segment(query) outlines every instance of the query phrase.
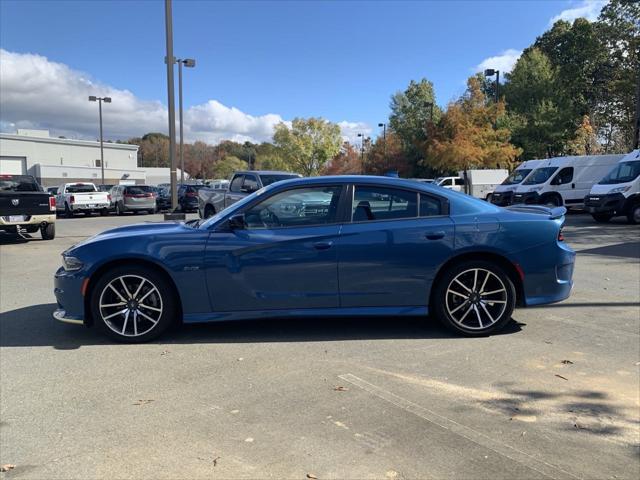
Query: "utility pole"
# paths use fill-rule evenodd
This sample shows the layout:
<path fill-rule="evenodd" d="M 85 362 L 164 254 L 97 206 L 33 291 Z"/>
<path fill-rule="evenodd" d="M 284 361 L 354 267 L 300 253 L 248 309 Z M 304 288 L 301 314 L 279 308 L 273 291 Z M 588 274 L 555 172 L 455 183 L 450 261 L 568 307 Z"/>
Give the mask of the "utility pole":
<path fill-rule="evenodd" d="M 637 84 L 636 103 L 636 107 L 634 135 L 634 139 L 633 148 L 634 150 L 640 148 L 640 70 L 638 73 Z"/>
<path fill-rule="evenodd" d="M 184 156 L 183 149 L 184 151 L 183 138 L 183 99 L 182 76 L 182 69 L 183 65 L 190 68 L 195 67 L 195 59 L 177 59 L 179 76 L 179 134 L 180 140 L 179 151 L 180 167 L 181 171 L 180 182 L 182 185 L 184 182 L 184 173 L 185 169 L 184 164 Z"/>
<path fill-rule="evenodd" d="M 383 128 L 383 162 L 385 165 L 385 169 L 388 165 L 387 164 L 387 158 L 386 149 L 387 151 L 386 144 L 386 123 L 379 123 L 378 126 Z"/>
<path fill-rule="evenodd" d="M 172 0 L 165 0 L 165 14 L 166 48 L 167 81 L 168 101 L 169 140 L 170 144 L 169 151 L 170 168 L 171 198 L 172 211 L 169 216 L 165 215 L 165 219 L 177 219 L 174 213 L 177 207 L 177 168 L 175 154 L 176 147 L 175 136 L 175 110 L 174 87 L 174 76 L 173 67 L 175 60 L 173 53 L 172 11 Z M 184 213 L 180 216 L 184 219 Z"/>

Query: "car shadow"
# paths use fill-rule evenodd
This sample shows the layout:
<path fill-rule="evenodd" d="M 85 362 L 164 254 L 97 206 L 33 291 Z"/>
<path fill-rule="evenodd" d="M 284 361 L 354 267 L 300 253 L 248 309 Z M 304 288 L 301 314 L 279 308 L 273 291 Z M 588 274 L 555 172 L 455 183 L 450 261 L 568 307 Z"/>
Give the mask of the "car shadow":
<path fill-rule="evenodd" d="M 245 320 L 180 325 L 165 333 L 156 343 L 166 344 L 229 343 L 325 342 L 352 340 L 425 339 L 464 338 L 447 330 L 434 320 L 420 317 L 366 317 L 362 318 L 317 318 Z M 64 324 L 53 319 L 51 315 L 56 308 L 56 304 L 40 304 L 0 313 L 0 347 L 17 347 L 50 346 L 60 350 L 75 349 L 88 345 L 117 344 L 93 329 L 80 326 Z M 512 320 L 497 335 L 506 335 L 520 332 L 523 324 Z"/>
<path fill-rule="evenodd" d="M 640 262 L 640 241 L 638 242 L 627 242 L 604 246 L 577 250 L 577 253 L 582 254 L 610 256 L 634 259 Z"/>

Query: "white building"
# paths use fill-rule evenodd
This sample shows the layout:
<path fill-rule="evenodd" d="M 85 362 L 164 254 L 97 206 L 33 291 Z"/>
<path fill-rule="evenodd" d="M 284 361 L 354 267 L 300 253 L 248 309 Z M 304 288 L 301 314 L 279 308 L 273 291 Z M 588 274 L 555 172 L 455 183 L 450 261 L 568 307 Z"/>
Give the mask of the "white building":
<path fill-rule="evenodd" d="M 19 129 L 16 134 L 0 133 L 0 173 L 11 174 L 26 174 L 33 175 L 43 187 L 56 186 L 66 182 L 86 181 L 98 184 L 102 182 L 100 159 L 100 142 L 94 141 L 76 140 L 50 137 L 48 130 L 27 130 Z M 121 183 L 134 184 L 153 184 L 169 182 L 169 168 L 149 168 L 149 179 L 145 168 L 138 168 L 137 161 L 138 145 L 133 145 L 104 142 L 104 168 L 105 184 L 117 184 Z"/>

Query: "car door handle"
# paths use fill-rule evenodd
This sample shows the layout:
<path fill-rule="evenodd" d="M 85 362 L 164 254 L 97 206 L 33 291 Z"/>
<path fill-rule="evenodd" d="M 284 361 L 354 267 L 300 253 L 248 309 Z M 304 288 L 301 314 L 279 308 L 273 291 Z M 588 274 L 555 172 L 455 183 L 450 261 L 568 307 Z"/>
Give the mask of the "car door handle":
<path fill-rule="evenodd" d="M 429 232 L 425 234 L 425 238 L 429 239 L 430 240 L 435 240 L 443 238 L 445 236 L 445 232 L 443 231 L 435 231 L 433 232 Z"/>
<path fill-rule="evenodd" d="M 313 244 L 313 247 L 317 250 L 326 250 L 332 247 L 333 243 L 334 242 L 328 241 L 326 242 L 317 242 Z"/>

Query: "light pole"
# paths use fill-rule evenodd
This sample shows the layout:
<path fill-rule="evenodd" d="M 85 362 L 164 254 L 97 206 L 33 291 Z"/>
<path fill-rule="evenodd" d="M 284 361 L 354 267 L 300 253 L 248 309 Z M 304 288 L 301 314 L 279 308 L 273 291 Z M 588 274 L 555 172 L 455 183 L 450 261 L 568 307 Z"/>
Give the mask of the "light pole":
<path fill-rule="evenodd" d="M 100 152 L 101 158 L 100 162 L 101 166 L 101 175 L 102 185 L 106 184 L 105 183 L 104 172 L 104 164 L 103 141 L 103 133 L 102 110 L 102 102 L 109 103 L 112 101 L 110 97 L 103 97 L 89 96 L 89 101 L 98 102 L 99 106 L 99 120 L 100 142 Z"/>
<path fill-rule="evenodd" d="M 183 108 L 182 69 L 183 63 L 185 67 L 191 68 L 195 67 L 195 59 L 175 59 L 179 67 L 179 114 L 179 130 L 180 140 L 179 153 L 181 169 L 181 184 L 184 183 L 184 166 L 183 143 Z"/>
<path fill-rule="evenodd" d="M 174 213 L 177 207 L 177 190 L 176 186 L 177 180 L 176 176 L 175 141 L 175 110 L 174 87 L 174 78 L 173 65 L 175 61 L 173 54 L 172 12 L 172 0 L 165 0 L 165 21 L 166 43 L 166 55 L 167 77 L 169 137 L 170 146 L 169 150 L 170 168 L 171 198 L 172 212 L 168 215 L 165 214 L 165 219 L 178 219 Z M 181 214 L 182 218 L 184 218 L 184 214 Z"/>
<path fill-rule="evenodd" d="M 485 69 L 484 71 L 484 75 L 488 77 L 490 77 L 494 75 L 496 75 L 496 79 L 495 98 L 495 102 L 497 103 L 499 99 L 499 84 L 500 74 L 499 70 L 489 69 Z"/>
<path fill-rule="evenodd" d="M 383 161 L 386 167 L 387 164 L 386 153 L 386 123 L 379 123 L 378 126 L 383 128 Z"/>

